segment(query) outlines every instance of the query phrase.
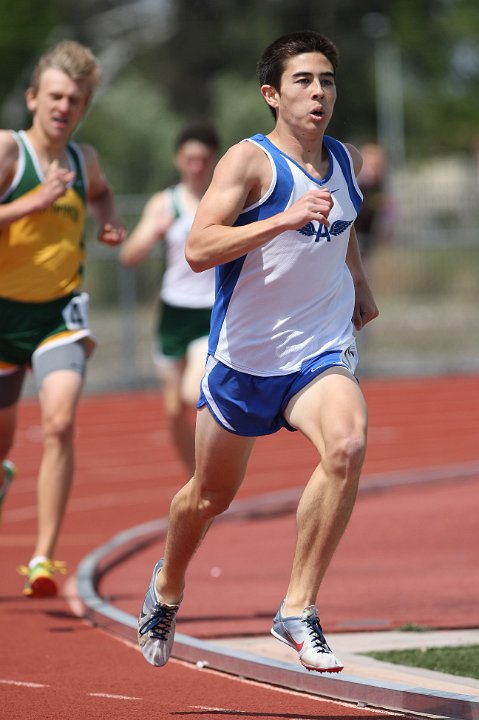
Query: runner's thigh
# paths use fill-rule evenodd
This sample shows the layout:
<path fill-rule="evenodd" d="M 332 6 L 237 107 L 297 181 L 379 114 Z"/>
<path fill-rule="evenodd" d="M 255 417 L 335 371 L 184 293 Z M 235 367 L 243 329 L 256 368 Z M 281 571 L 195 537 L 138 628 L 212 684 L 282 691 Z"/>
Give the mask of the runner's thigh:
<path fill-rule="evenodd" d="M 232 499 L 242 483 L 255 439 L 237 435 L 222 428 L 212 416 L 208 408 L 204 407 L 197 412 L 196 435 L 196 460 L 195 481 L 205 488 L 216 491 L 222 491 Z"/>
<path fill-rule="evenodd" d="M 309 438 L 322 454 L 328 442 L 353 434 L 365 438 L 367 426 L 367 409 L 363 395 L 355 378 L 345 369 L 338 367 L 333 367 L 321 374 L 294 396 L 287 405 L 284 415 L 287 421 Z"/>
<path fill-rule="evenodd" d="M 86 370 L 86 351 L 84 342 L 80 340 L 49 348 L 41 352 L 35 352 L 32 357 L 32 369 L 38 390 L 40 389 L 46 377 L 51 373 L 63 370 L 68 370 L 80 375 L 83 380 Z"/>
<path fill-rule="evenodd" d="M 0 409 L 10 407 L 16 404 L 20 398 L 26 371 L 26 366 L 19 366 L 10 372 L 4 374 L 0 374 Z"/>
<path fill-rule="evenodd" d="M 182 398 L 189 404 L 196 404 L 199 397 L 201 380 L 204 374 L 207 355 L 208 343 L 208 337 L 202 337 L 192 342 L 188 347 L 185 370 L 182 383 Z"/>

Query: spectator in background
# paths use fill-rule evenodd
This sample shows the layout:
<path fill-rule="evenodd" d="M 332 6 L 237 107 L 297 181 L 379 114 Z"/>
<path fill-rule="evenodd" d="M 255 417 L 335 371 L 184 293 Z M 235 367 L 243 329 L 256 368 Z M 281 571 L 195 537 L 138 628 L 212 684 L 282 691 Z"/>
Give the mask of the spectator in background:
<path fill-rule="evenodd" d="M 84 116 L 100 79 L 100 70 L 96 59 L 89 49 L 74 41 L 64 41 L 45 53 L 35 67 L 26 96 L 27 107 L 32 115 L 32 126 L 25 131 L 0 130 L 0 369 L 0 460 L 4 474 L 0 479 L 0 507 L 14 474 L 13 464 L 6 458 L 14 442 L 17 408 L 27 368 L 32 368 L 39 394 L 43 439 L 43 452 L 38 477 L 38 527 L 36 545 L 29 564 L 19 569 L 27 577 L 23 593 L 28 597 L 52 596 L 58 592 L 53 574 L 57 570 L 65 571 L 64 564 L 53 558 L 74 475 L 74 429 L 76 412 L 83 385 L 88 357 L 94 345 L 88 322 L 88 295 L 79 291 L 83 272 L 84 252 L 85 206 L 89 207 L 99 228 L 98 240 L 109 245 L 118 245 L 127 233 L 116 219 L 112 192 L 102 173 L 97 154 L 93 147 L 69 142 L 72 134 Z"/>
<path fill-rule="evenodd" d="M 382 147 L 376 143 L 367 143 L 359 148 L 363 159 L 362 168 L 358 176 L 358 183 L 363 194 L 363 203 L 355 224 L 356 231 L 363 261 L 367 267 L 377 247 L 389 239 L 391 231 L 391 209 L 388 195 L 386 171 L 386 155 Z"/>
<path fill-rule="evenodd" d="M 194 424 L 190 414 L 198 399 L 200 382 L 205 366 L 211 309 L 214 301 L 214 268 L 199 274 L 192 271 L 185 259 L 185 245 L 198 205 L 210 182 L 215 164 L 219 142 L 215 128 L 208 120 L 196 120 L 186 125 L 178 135 L 175 148 L 175 164 L 180 176 L 179 183 L 153 195 L 146 205 L 138 223 L 121 249 L 120 260 L 125 266 L 133 266 L 144 260 L 161 241 L 165 244 L 165 266 L 161 285 L 154 358 L 162 388 L 165 411 L 173 442 L 189 476 L 194 473 Z"/>

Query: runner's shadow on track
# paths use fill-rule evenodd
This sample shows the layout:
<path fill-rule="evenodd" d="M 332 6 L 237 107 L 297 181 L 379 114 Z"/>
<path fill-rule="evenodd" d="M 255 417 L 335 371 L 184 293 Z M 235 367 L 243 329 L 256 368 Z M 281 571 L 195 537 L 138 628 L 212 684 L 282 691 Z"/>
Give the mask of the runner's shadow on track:
<path fill-rule="evenodd" d="M 26 614 L 30 615 L 35 614 L 40 614 L 59 619 L 64 619 L 76 622 L 83 619 L 81 617 L 64 610 L 58 610 L 38 605 L 33 605 L 34 601 L 29 600 L 28 603 L 29 603 L 28 608 L 26 604 L 22 607 L 17 607 L 12 611 L 16 614 Z"/>
<path fill-rule="evenodd" d="M 29 606 L 17 607 L 12 611 L 12 614 L 21 615 L 29 615 L 27 616 L 38 615 L 57 620 L 70 621 L 76 630 L 79 625 L 87 616 L 79 616 L 63 610 L 57 610 L 39 606 L 41 605 L 36 606 L 36 607 L 29 603 Z M 29 600 L 28 603 L 35 602 Z"/>
<path fill-rule="evenodd" d="M 253 620 L 264 620 L 269 621 L 275 614 L 277 610 L 273 609 L 267 612 L 244 614 L 228 614 L 200 616 L 181 615 L 177 620 L 177 625 L 180 626 L 187 623 L 196 623 L 200 624 L 214 622 L 247 622 Z M 111 594 L 101 598 L 112 605 L 115 605 L 120 602 L 135 600 L 141 601 L 144 596 L 142 595 L 122 593 L 123 594 Z"/>
<path fill-rule="evenodd" d="M 176 711 L 169 714 L 173 716 L 185 717 L 191 715 L 197 717 L 202 715 L 210 717 L 233 717 L 249 719 L 260 718 L 267 718 L 271 720 L 358 720 L 361 716 L 355 715 L 353 716 L 329 714 L 319 714 L 275 713 L 252 712 L 240 710 L 216 709 L 206 709 L 202 710 L 194 709 L 196 710 Z M 374 713 L 374 720 L 391 720 L 391 714 L 387 714 L 381 715 L 379 711 Z"/>
<path fill-rule="evenodd" d="M 271 620 L 274 616 L 276 611 L 273 610 L 267 613 L 264 612 L 260 613 L 251 613 L 242 615 L 236 614 L 231 614 L 203 616 L 186 616 L 182 615 L 177 617 L 177 624 L 179 625 L 192 622 L 197 623 L 219 622 L 226 621 L 247 621 L 255 619 L 262 620 Z"/>
<path fill-rule="evenodd" d="M 143 602 L 144 596 L 144 592 L 132 593 L 124 593 L 108 594 L 102 595 L 100 591 L 101 598 L 106 602 L 113 605 L 114 604 L 123 601 L 133 601 L 139 604 Z"/>

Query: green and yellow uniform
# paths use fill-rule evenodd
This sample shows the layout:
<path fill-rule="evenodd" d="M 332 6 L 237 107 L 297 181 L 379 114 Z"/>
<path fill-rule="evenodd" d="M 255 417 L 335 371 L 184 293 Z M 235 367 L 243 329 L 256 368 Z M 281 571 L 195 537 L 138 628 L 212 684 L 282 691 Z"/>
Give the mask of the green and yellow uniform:
<path fill-rule="evenodd" d="M 15 366 L 31 363 L 32 353 L 92 336 L 88 325 L 86 293 L 78 293 L 82 277 L 84 257 L 84 235 L 87 194 L 87 177 L 80 148 L 75 143 L 69 143 L 66 150 L 70 166 L 76 177 L 64 195 L 56 200 L 51 207 L 24 217 L 0 229 L 0 350 L 0 372 L 8 372 Z M 3 205 L 29 193 L 38 192 L 44 178 L 38 159 L 25 133 L 13 133 L 19 145 L 18 169 L 11 185 L 0 200 Z"/>

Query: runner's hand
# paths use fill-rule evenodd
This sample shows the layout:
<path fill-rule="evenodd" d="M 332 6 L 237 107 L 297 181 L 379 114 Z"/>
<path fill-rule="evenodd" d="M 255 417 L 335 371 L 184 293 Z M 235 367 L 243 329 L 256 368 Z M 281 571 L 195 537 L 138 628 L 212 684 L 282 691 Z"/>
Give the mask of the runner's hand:
<path fill-rule="evenodd" d="M 308 222 L 313 221 L 317 221 L 327 227 L 330 225 L 328 217 L 334 203 L 331 193 L 328 189 L 309 190 L 297 201 L 283 213 L 283 217 L 290 223 L 290 229 L 299 229 Z"/>
<path fill-rule="evenodd" d="M 115 246 L 121 244 L 125 239 L 127 235 L 127 229 L 119 222 L 114 220 L 109 223 L 105 223 L 98 233 L 98 239 L 99 241 L 111 246 Z"/>
<path fill-rule="evenodd" d="M 57 160 L 54 160 L 50 165 L 46 174 L 45 178 L 36 195 L 36 200 L 39 204 L 40 209 L 45 209 L 49 207 L 59 198 L 64 195 L 68 187 L 75 178 L 75 172 L 61 168 Z"/>

